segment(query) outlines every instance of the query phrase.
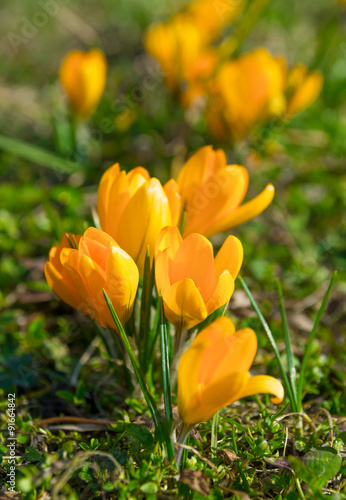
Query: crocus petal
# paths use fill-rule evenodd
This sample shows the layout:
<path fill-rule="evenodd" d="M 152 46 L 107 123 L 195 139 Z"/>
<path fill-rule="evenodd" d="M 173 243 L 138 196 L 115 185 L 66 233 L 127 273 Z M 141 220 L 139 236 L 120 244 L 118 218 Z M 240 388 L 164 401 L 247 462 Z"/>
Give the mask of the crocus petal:
<path fill-rule="evenodd" d="M 229 318 L 225 317 L 220 317 L 212 323 L 212 330 L 210 329 L 207 335 L 214 340 L 205 350 L 201 358 L 198 379 L 201 384 L 215 383 L 226 374 L 230 376 L 237 372 L 248 372 L 255 357 L 257 346 L 257 338 L 255 332 L 249 328 L 245 328 L 237 331 L 233 330 L 233 324 L 229 323 Z M 204 330 L 208 331 L 208 327 Z"/>
<path fill-rule="evenodd" d="M 233 323 L 228 317 L 219 317 L 197 335 L 194 341 L 181 357 L 178 368 L 178 408 L 180 416 L 185 424 L 193 424 L 210 419 L 216 411 L 243 397 L 263 392 L 267 392 L 275 395 L 274 403 L 282 402 L 283 390 L 281 383 L 272 377 L 261 375 L 250 378 L 249 369 L 254 359 L 257 347 L 257 338 L 255 332 L 248 328 L 236 331 Z"/>
<path fill-rule="evenodd" d="M 200 366 L 200 359 L 203 353 L 205 347 L 203 342 L 195 345 L 193 349 L 188 349 L 188 355 L 182 354 L 179 360 L 179 367 L 177 376 L 178 386 L 179 413 L 181 418 L 182 418 L 190 414 L 191 406 L 194 404 L 198 405 L 197 399 L 199 395 L 196 391 L 198 384 L 198 373 Z M 188 379 L 189 383 L 185 383 Z M 198 334 L 196 338 L 200 337 Z"/>
<path fill-rule="evenodd" d="M 186 222 L 184 232 L 184 236 L 193 232 L 197 232 L 209 236 L 220 232 L 214 229 L 225 220 L 231 214 L 235 211 L 245 197 L 248 185 L 248 173 L 245 168 L 237 165 L 232 165 L 218 171 L 214 176 L 209 178 L 204 184 L 194 190 L 188 201 L 186 208 Z"/>
<path fill-rule="evenodd" d="M 163 299 L 166 318 L 176 326 L 181 326 L 188 329 L 191 328 L 202 321 L 207 317 L 207 311 L 203 300 L 200 293 L 191 279 L 183 279 L 183 280 L 172 285 L 167 291 L 163 293 Z"/>
<path fill-rule="evenodd" d="M 132 168 L 127 174 L 127 179 L 129 183 L 131 196 L 132 195 L 133 195 L 136 190 L 146 181 L 150 180 L 150 176 L 148 172 L 145 168 L 138 166 L 139 167 Z"/>
<path fill-rule="evenodd" d="M 138 284 L 139 276 L 138 269 L 135 263 L 127 253 L 121 249 L 115 246 L 110 246 L 107 255 L 106 272 L 107 280 L 104 287 L 122 324 L 125 324 L 131 315 Z M 107 307 L 102 296 L 101 307 Z M 114 330 L 114 322 L 112 318 L 109 324 Z"/>
<path fill-rule="evenodd" d="M 268 207 L 274 197 L 275 191 L 273 184 L 268 184 L 264 190 L 257 196 L 248 202 L 244 204 L 238 208 L 229 216 L 219 223 L 213 226 L 213 234 L 224 231 L 241 224 L 254 217 L 258 215 L 262 212 Z"/>
<path fill-rule="evenodd" d="M 247 372 L 238 372 L 230 376 L 226 375 L 215 383 L 206 386 L 190 396 L 190 400 L 184 404 L 179 404 L 179 396 L 181 400 L 184 395 L 180 395 L 178 385 L 178 396 L 179 414 L 184 423 L 193 425 L 208 420 L 219 410 L 232 402 L 234 394 L 240 392 L 246 386 L 249 376 Z"/>
<path fill-rule="evenodd" d="M 192 155 L 182 168 L 178 176 L 177 182 L 183 203 L 191 204 L 191 198 L 194 194 L 194 190 L 205 183 L 217 171 L 227 165 L 227 159 L 224 152 L 221 149 L 214 151 L 212 146 L 204 146 Z"/>
<path fill-rule="evenodd" d="M 168 199 L 169 204 L 171 212 L 172 220 L 172 225 L 178 226 L 180 219 L 182 204 L 181 197 L 179 193 L 179 189 L 178 185 L 175 180 L 171 179 L 163 186 L 163 188 Z"/>
<path fill-rule="evenodd" d="M 119 221 L 126 205 L 130 197 L 130 190 L 128 181 L 126 177 L 126 172 L 120 170 L 119 164 L 116 164 L 109 168 L 103 175 L 99 185 L 97 197 L 97 208 L 101 229 L 107 233 L 115 237 L 117 234 Z M 114 205 L 116 202 L 116 208 Z"/>
<path fill-rule="evenodd" d="M 44 271 L 47 282 L 52 291 L 62 300 L 72 307 L 78 309 L 78 308 L 82 301 L 75 286 L 73 282 L 66 272 L 63 277 L 61 273 L 59 273 L 52 263 L 48 261 L 45 265 Z"/>
<path fill-rule="evenodd" d="M 107 247 L 109 243 L 118 247 L 120 246 L 116 243 L 116 242 L 112 236 L 94 227 L 89 227 L 85 232 L 83 236 L 83 239 L 87 238 L 89 240 L 93 240 L 99 244 L 105 246 L 103 247 Z"/>
<path fill-rule="evenodd" d="M 224 270 L 228 270 L 233 277 L 233 279 L 236 279 L 242 264 L 243 260 L 243 247 L 239 239 L 231 235 L 227 237 L 227 238 L 220 249 L 215 259 L 215 267 L 216 275 L 219 277 Z"/>
<path fill-rule="evenodd" d="M 173 283 L 180 281 L 185 278 L 190 278 L 199 290 L 204 301 L 207 301 L 213 292 L 215 285 L 215 267 L 213 255 L 213 247 L 209 240 L 200 234 L 192 234 L 185 238 L 182 242 L 172 261 L 169 271 L 170 282 Z"/>
<path fill-rule="evenodd" d="M 170 264 L 169 249 L 167 248 L 164 250 L 157 253 L 155 260 L 155 276 L 157 289 L 159 293 L 168 290 L 171 284 L 169 277 L 169 262 Z"/>
<path fill-rule="evenodd" d="M 160 231 L 162 228 L 171 224 L 171 215 L 168 200 L 159 181 L 154 178 L 144 184 L 139 188 L 128 202 L 119 221 L 117 240 L 120 246 L 134 259 L 138 266 L 140 275 L 143 275 L 145 256 L 149 245 L 151 261 L 154 257 L 156 241 Z"/>
<path fill-rule="evenodd" d="M 211 296 L 206 303 L 206 308 L 208 312 L 208 316 L 210 314 L 220 307 L 226 304 L 232 295 L 234 291 L 234 280 L 232 276 L 226 269 L 219 277 L 217 283 L 216 287 L 213 292 Z"/>
<path fill-rule="evenodd" d="M 275 404 L 282 402 L 284 395 L 284 389 L 280 381 L 273 377 L 265 375 L 255 375 L 257 376 L 250 377 L 244 389 L 237 395 L 236 399 L 240 399 L 244 397 L 263 393 L 274 394 L 276 396 L 270 400 Z"/>
<path fill-rule="evenodd" d="M 167 226 L 161 230 L 157 239 L 155 255 L 156 255 L 161 251 L 168 249 L 170 259 L 173 259 L 181 244 L 183 240 L 178 228 L 174 226 Z"/>

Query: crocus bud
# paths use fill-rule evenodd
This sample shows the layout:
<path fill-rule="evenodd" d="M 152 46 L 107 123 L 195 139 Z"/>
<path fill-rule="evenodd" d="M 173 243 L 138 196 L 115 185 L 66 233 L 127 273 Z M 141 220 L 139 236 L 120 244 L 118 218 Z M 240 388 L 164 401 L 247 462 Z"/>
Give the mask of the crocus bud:
<path fill-rule="evenodd" d="M 186 218 L 184 236 L 197 232 L 208 237 L 236 226 L 260 214 L 272 201 L 274 194 L 274 187 L 270 184 L 256 197 L 241 206 L 247 191 L 249 179 L 248 172 L 243 166 L 227 164 L 227 158 L 222 150 L 213 150 L 211 146 L 204 146 L 191 156 L 180 171 L 177 181 L 182 205 L 186 211 Z"/>
<path fill-rule="evenodd" d="M 149 245 L 151 260 L 153 260 L 157 238 L 161 229 L 172 223 L 172 211 L 176 220 L 176 213 L 179 209 L 179 196 L 174 185 L 170 184 L 167 187 L 167 196 L 158 178 L 152 178 L 144 168 L 140 167 L 134 168 L 128 173 L 121 171 L 119 165 L 115 164 L 105 172 L 101 180 L 98 191 L 97 206 L 101 228 L 113 237 L 118 243 L 136 262 L 141 276 L 143 275 L 145 256 Z"/>
<path fill-rule="evenodd" d="M 114 322 L 104 298 L 103 289 L 105 289 L 123 326 L 131 315 L 139 279 L 138 270 L 132 258 L 123 250 L 119 246 L 111 236 L 95 228 L 88 228 L 84 234 L 78 241 L 78 248 L 71 248 L 66 245 L 67 241 L 63 239 L 60 246 L 52 249 L 50 255 L 50 259 L 45 266 L 46 278 L 50 287 L 57 296 L 73 307 L 95 319 L 101 326 L 115 328 Z"/>
<path fill-rule="evenodd" d="M 155 271 L 157 290 L 162 293 L 165 314 L 168 320 L 178 328 L 190 328 L 198 324 L 218 308 L 226 304 L 234 290 L 234 281 L 241 267 L 243 256 L 243 249 L 239 239 L 229 235 L 214 260 L 213 247 L 209 240 L 199 234 L 191 234 L 183 240 L 177 228 L 172 226 L 162 229 L 157 242 L 155 257 Z"/>
<path fill-rule="evenodd" d="M 220 317 L 198 334 L 188 350 L 181 356 L 178 368 L 178 408 L 180 417 L 186 426 L 192 426 L 200 422 L 207 421 L 220 409 L 244 397 L 261 393 L 270 393 L 276 397 L 271 401 L 276 404 L 282 402 L 284 395 L 284 390 L 280 381 L 273 377 L 265 375 L 250 376 L 249 371 L 255 356 L 257 348 L 257 340 L 255 332 L 251 329 L 247 328 L 236 331 L 233 323 L 228 317 Z"/>
<path fill-rule="evenodd" d="M 99 102 L 103 93 L 106 84 L 107 68 L 107 62 L 104 53 L 98 49 L 94 49 L 87 52 L 76 50 L 69 52 L 62 61 L 59 72 L 59 77 L 62 85 L 70 101 L 73 110 L 79 118 L 85 118 L 92 114 Z"/>

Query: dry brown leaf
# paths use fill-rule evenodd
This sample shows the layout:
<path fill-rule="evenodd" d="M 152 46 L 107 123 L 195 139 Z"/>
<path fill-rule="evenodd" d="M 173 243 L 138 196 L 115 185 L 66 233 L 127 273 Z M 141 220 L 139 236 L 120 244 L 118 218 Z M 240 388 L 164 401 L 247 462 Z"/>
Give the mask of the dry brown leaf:
<path fill-rule="evenodd" d="M 209 479 L 200 471 L 194 471 L 189 469 L 185 469 L 182 473 L 178 482 L 182 482 L 188 485 L 191 490 L 194 490 L 205 496 L 210 494 Z"/>
<path fill-rule="evenodd" d="M 225 462 L 229 464 L 234 462 L 240 458 L 236 455 L 236 453 L 230 450 L 225 449 L 221 449 L 217 451 L 218 454 L 224 458 Z"/>

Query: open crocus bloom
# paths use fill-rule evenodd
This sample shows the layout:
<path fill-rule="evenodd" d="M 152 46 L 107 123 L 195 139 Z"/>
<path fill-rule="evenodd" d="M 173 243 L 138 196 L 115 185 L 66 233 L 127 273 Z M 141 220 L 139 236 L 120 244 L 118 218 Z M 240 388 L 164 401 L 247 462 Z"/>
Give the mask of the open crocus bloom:
<path fill-rule="evenodd" d="M 272 201 L 274 194 L 274 188 L 270 183 L 257 197 L 242 205 L 241 204 L 247 192 L 249 179 L 248 172 L 243 166 L 235 165 L 227 165 L 227 159 L 225 154 L 221 149 L 214 151 L 211 146 L 204 146 L 191 156 L 182 168 L 177 179 L 177 183 L 182 205 L 186 211 L 186 220 L 184 232 L 184 236 L 197 232 L 208 237 L 236 226 L 260 214 Z"/>
<path fill-rule="evenodd" d="M 255 332 L 248 328 L 236 331 L 233 323 L 228 317 L 220 317 L 199 333 L 189 348 L 180 358 L 178 369 L 178 404 L 179 414 L 184 424 L 191 426 L 210 419 L 220 409 L 244 397 L 261 393 L 268 393 L 276 395 L 272 402 L 276 404 L 282 402 L 284 395 L 284 390 L 280 381 L 273 377 L 264 375 L 250 376 L 249 371 L 257 350 L 257 340 Z"/>
<path fill-rule="evenodd" d="M 98 49 L 94 49 L 87 52 L 76 50 L 69 52 L 62 61 L 59 72 L 59 77 L 73 108 L 77 115 L 81 117 L 86 117 L 92 113 L 98 104 L 103 93 L 106 84 L 107 70 L 107 62 L 104 53 Z"/>
<path fill-rule="evenodd" d="M 126 323 L 131 314 L 138 285 L 139 276 L 137 267 L 132 259 L 125 251 L 121 249 L 111 236 L 95 228 L 88 228 L 82 237 L 78 239 L 78 249 L 67 246 L 68 240 L 63 238 L 60 246 L 53 248 L 50 253 L 50 259 L 45 266 L 46 279 L 50 287 L 56 295 L 71 306 L 95 319 L 101 326 L 115 328 L 114 322 L 103 295 L 103 289 L 105 289 L 122 324 Z"/>
<path fill-rule="evenodd" d="M 98 190 L 97 207 L 101 228 L 113 237 L 117 242 L 134 260 L 138 266 L 140 275 L 143 275 L 145 256 L 149 245 L 151 260 L 153 260 L 156 242 L 159 233 L 162 228 L 173 223 L 179 217 L 180 205 L 180 200 L 175 183 L 167 183 L 164 190 L 159 180 L 150 176 L 146 169 L 139 167 L 134 168 L 128 173 L 119 169 L 119 164 L 115 164 L 106 171 L 102 177 Z"/>
<path fill-rule="evenodd" d="M 239 239 L 229 235 L 214 260 L 213 247 L 209 240 L 200 234 L 191 234 L 183 240 L 177 228 L 172 226 L 163 229 L 158 238 L 155 256 L 155 274 L 158 291 L 162 293 L 165 313 L 168 320 L 178 328 L 190 328 L 198 324 L 219 307 L 226 304 L 234 290 L 234 281 L 241 267 L 243 256 L 243 249 Z"/>

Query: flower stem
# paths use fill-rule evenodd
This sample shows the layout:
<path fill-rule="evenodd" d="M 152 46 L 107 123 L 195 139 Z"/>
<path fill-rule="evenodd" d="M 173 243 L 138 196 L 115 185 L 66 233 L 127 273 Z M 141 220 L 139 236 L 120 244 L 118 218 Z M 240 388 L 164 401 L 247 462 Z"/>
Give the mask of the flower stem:
<path fill-rule="evenodd" d="M 184 445 L 190 433 L 194 426 L 193 425 L 189 425 L 184 423 L 182 428 L 179 434 L 176 445 L 176 451 L 175 456 L 178 472 L 180 468 L 180 465 L 184 450 L 184 447 L 178 445 Z"/>
<path fill-rule="evenodd" d="M 152 416 L 156 428 L 161 428 L 162 430 L 164 440 L 168 457 L 170 461 L 174 458 L 173 446 L 170 437 L 166 423 L 162 418 L 152 395 L 149 390 L 139 363 L 133 351 L 123 327 L 119 319 L 111 301 L 105 289 L 102 290 L 108 307 L 114 321 L 132 365 L 137 379 Z"/>
<path fill-rule="evenodd" d="M 219 419 L 219 411 L 218 411 L 214 414 L 212 422 L 211 442 L 211 456 L 214 461 L 217 457 L 217 434 Z"/>

